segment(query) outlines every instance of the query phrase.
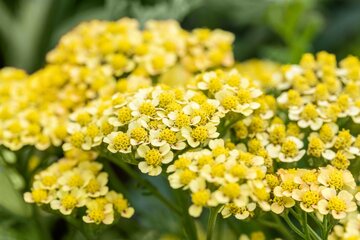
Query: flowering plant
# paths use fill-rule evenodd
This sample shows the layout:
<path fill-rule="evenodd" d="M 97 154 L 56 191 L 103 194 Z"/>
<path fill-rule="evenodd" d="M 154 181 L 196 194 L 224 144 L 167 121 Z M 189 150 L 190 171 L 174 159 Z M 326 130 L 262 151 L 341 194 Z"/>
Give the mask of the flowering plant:
<path fill-rule="evenodd" d="M 108 225 L 116 229 L 127 222 L 126 218 L 141 218 L 131 200 L 129 179 L 135 181 L 151 195 L 157 198 L 179 223 L 180 229 L 171 234 L 181 239 L 201 239 L 206 231 L 206 239 L 223 238 L 220 232 L 224 225 L 238 239 L 265 239 L 264 232 L 270 232 L 270 238 L 295 239 L 356 239 L 360 234 L 360 214 L 358 210 L 360 195 L 358 191 L 360 146 L 360 63 L 358 58 L 350 56 L 338 62 L 334 55 L 324 52 L 314 54 L 306 53 L 298 64 L 287 65 L 257 60 L 235 64 L 232 53 L 233 34 L 220 30 L 196 29 L 190 32 L 183 29 L 174 21 L 149 21 L 142 30 L 135 20 L 125 18 L 115 22 L 95 21 L 83 23 L 63 37 L 56 48 L 49 53 L 44 68 L 30 75 L 18 69 L 5 68 L 0 71 L 0 113 L 1 123 L 0 140 L 3 166 L 14 166 L 28 179 L 22 190 L 25 202 L 37 204 L 45 212 L 61 216 L 89 239 L 100 238 Z M 244 231 L 241 227 L 244 222 L 252 223 L 254 232 Z M 167 195 L 153 179 L 159 179 L 165 183 Z M 202 219 L 206 214 L 208 221 L 205 232 Z"/>

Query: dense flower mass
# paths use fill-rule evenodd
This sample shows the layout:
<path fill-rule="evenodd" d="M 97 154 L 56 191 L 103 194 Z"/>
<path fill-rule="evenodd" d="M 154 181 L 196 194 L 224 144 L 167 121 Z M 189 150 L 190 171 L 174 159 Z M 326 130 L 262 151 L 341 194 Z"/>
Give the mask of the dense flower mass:
<path fill-rule="evenodd" d="M 26 202 L 39 204 L 40 205 L 49 204 L 51 209 L 56 210 L 65 215 L 70 215 L 78 208 L 86 208 L 86 215 L 82 216 L 84 222 L 91 223 L 101 224 L 99 223 L 109 224 L 113 223 L 114 219 L 119 216 L 126 218 L 130 218 L 134 213 L 134 209 L 129 206 L 127 199 L 120 193 L 110 190 L 107 185 L 108 181 L 108 174 L 102 170 L 102 164 L 93 160 L 98 156 L 93 152 L 83 152 L 79 150 L 73 150 L 65 153 L 65 157 L 44 170 L 35 175 L 33 184 L 31 191 L 24 194 L 24 198 Z"/>
<path fill-rule="evenodd" d="M 253 60 L 235 64 L 232 54 L 233 34 L 219 30 L 197 29 L 185 32 L 176 21 L 148 21 L 141 30 L 137 21 L 125 18 L 115 22 L 93 21 L 81 24 L 62 38 L 57 47 L 48 54 L 46 67 L 30 75 L 18 69 L 5 68 L 0 71 L 0 144 L 15 152 L 29 146 L 38 150 L 33 154 L 48 153 L 58 159 L 49 166 L 39 165 L 30 189 L 24 194 L 25 201 L 38 204 L 51 212 L 58 211 L 63 215 L 79 218 L 87 223 L 110 224 L 119 216 L 129 219 L 135 212 L 123 195 L 109 188 L 108 182 L 118 184 L 117 173 L 102 167 L 106 163 L 109 168 L 117 166 L 141 184 L 178 214 L 178 209 L 140 174 L 166 177 L 170 193 L 184 196 L 186 208 L 180 214 L 196 218 L 210 208 L 209 226 L 218 213 L 224 218 L 261 222 L 267 226 L 275 226 L 266 219 L 272 217 L 277 223 L 286 224 L 292 231 L 288 234 L 279 227 L 274 227 L 287 238 L 293 234 L 302 239 L 355 239 L 359 236 L 358 206 L 360 202 L 359 182 L 360 134 L 360 60 L 352 55 L 338 62 L 331 53 L 304 54 L 299 64 L 283 65 L 269 61 Z M 258 231 L 248 235 L 242 234 L 239 239 L 265 239 L 265 235 Z"/>

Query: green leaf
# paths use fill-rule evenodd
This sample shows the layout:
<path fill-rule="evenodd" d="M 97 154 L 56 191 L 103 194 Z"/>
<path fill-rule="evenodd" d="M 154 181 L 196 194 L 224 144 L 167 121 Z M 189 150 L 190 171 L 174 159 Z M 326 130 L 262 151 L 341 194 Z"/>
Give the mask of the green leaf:
<path fill-rule="evenodd" d="M 1 190 L 0 205 L 7 210 L 12 213 L 18 216 L 23 217 L 29 217 L 31 214 L 30 206 L 25 203 L 21 195 L 18 191 L 15 190 L 14 186 L 9 177 L 9 170 L 2 166 L 0 166 L 0 188 Z"/>
<path fill-rule="evenodd" d="M 137 165 L 138 163 L 138 162 L 135 158 L 134 154 L 132 153 L 126 153 L 128 154 L 120 153 L 112 153 L 107 150 L 104 146 L 101 146 L 99 151 L 101 156 L 105 158 L 110 159 L 116 162 L 122 162 L 134 165 Z"/>

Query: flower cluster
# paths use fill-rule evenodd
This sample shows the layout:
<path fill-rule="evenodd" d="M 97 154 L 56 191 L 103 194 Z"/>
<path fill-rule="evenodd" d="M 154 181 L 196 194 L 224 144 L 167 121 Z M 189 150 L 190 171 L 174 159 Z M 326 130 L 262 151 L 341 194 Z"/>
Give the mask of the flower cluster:
<path fill-rule="evenodd" d="M 48 62 L 58 64 L 67 64 L 84 65 L 91 69 L 101 66 L 109 70 L 115 76 L 120 77 L 124 75 L 133 74 L 146 77 L 151 76 L 156 76 L 166 71 L 177 64 L 183 65 L 188 72 L 197 72 L 216 67 L 227 67 L 233 65 L 232 44 L 234 38 L 232 34 L 221 30 L 197 29 L 190 32 L 183 30 L 176 21 L 148 21 L 145 25 L 144 30 L 140 30 L 138 21 L 132 19 L 124 18 L 115 22 L 101 21 L 84 22 L 63 37 L 57 47 L 47 55 Z"/>
<path fill-rule="evenodd" d="M 350 214 L 347 218 L 341 221 L 341 224 L 335 226 L 331 234 L 330 234 L 328 239 L 331 240 L 353 239 L 358 239 L 360 235 L 360 216 L 357 212 L 357 214 L 353 213 L 355 214 Z"/>
<path fill-rule="evenodd" d="M 220 134 L 219 125 L 227 127 L 228 121 L 224 117 L 234 113 L 234 119 L 249 115 L 261 105 L 256 100 L 261 95 L 261 91 L 251 86 L 247 79 L 241 77 L 235 69 L 229 72 L 219 70 L 215 72 L 209 72 L 196 76 L 197 86 L 191 89 L 177 89 L 159 86 L 141 89 L 133 94 L 116 94 L 110 99 L 99 99 L 93 102 L 87 107 L 74 112 L 70 117 L 68 128 L 69 136 L 63 146 L 64 150 L 75 148 L 80 148 L 84 150 L 89 150 L 104 145 L 112 153 L 129 154 L 140 159 L 138 166 L 141 171 L 150 175 L 159 175 L 162 170 L 161 165 L 171 163 L 174 155 L 187 148 L 194 148 L 207 145 L 210 139 L 217 138 Z"/>
<path fill-rule="evenodd" d="M 168 167 L 169 179 L 170 186 L 175 189 L 181 188 L 185 190 L 190 190 L 192 203 L 189 209 L 189 214 L 197 218 L 201 214 L 203 207 L 223 207 L 221 212 L 224 217 L 228 217 L 232 215 L 239 219 L 244 219 L 252 215 L 256 207 L 255 201 L 268 197 L 269 193 L 263 190 L 262 180 L 265 178 L 267 169 L 264 165 L 264 160 L 262 157 L 234 148 L 235 147 L 231 142 L 226 143 L 221 139 L 210 140 L 209 148 L 198 151 L 184 153 Z"/>
<path fill-rule="evenodd" d="M 82 152 L 78 150 L 66 152 L 65 157 L 44 170 L 35 175 L 31 191 L 24 194 L 24 198 L 26 202 L 33 203 L 40 205 L 49 205 L 51 209 L 60 211 L 61 214 L 68 215 L 72 214 L 74 215 L 79 214 L 77 209 L 86 208 L 86 213 L 82 218 L 84 222 L 98 224 L 102 223 L 107 224 L 113 223 L 115 217 L 119 217 L 130 218 L 134 213 L 134 209 L 130 207 L 128 202 L 121 193 L 110 190 L 107 185 L 108 181 L 108 174 L 102 170 L 102 164 L 93 160 L 95 159 L 97 154 L 93 152 Z"/>
<path fill-rule="evenodd" d="M 360 195 L 356 188 L 359 175 L 360 139 L 360 60 L 352 55 L 337 63 L 335 56 L 325 52 L 304 55 L 299 64 L 283 65 L 267 61 L 252 60 L 234 65 L 231 46 L 234 35 L 220 30 L 197 29 L 185 32 L 176 21 L 148 21 L 141 30 L 137 21 L 125 18 L 115 22 L 95 21 L 83 23 L 64 36 L 56 48 L 47 55 L 47 66 L 31 75 L 17 69 L 5 68 L 0 71 L 0 144 L 16 152 L 27 144 L 39 149 L 35 154 L 54 146 L 61 147 L 64 157 L 35 175 L 31 190 L 23 195 L 25 200 L 59 212 L 64 215 L 79 216 L 87 223 L 110 224 L 120 216 L 127 218 L 132 216 L 134 211 L 122 194 L 109 190 L 108 183 L 111 179 L 97 158 L 100 154 L 103 161 L 112 161 L 134 178 L 138 172 L 126 163 L 136 164 L 140 172 L 151 176 L 166 175 L 171 188 L 184 190 L 176 193 L 188 193 L 191 204 L 187 212 L 197 218 L 205 208 L 218 212 L 225 218 L 232 216 L 241 220 L 261 216 L 283 217 L 286 223 L 301 237 L 308 239 L 307 235 L 319 240 L 318 234 L 326 237 L 334 224 L 339 223 L 331 233 L 331 239 L 348 238 L 358 235 L 359 219 L 350 217 L 357 213 L 356 201 L 360 202 Z M 177 213 L 177 208 L 158 192 L 157 197 Z M 157 189 L 139 175 L 140 181 L 152 191 Z M 249 239 L 260 239 L 266 237 L 258 233 Z M 316 224 L 322 228 L 318 231 L 311 227 Z M 303 225 L 304 234 L 297 225 Z M 290 224 L 295 220 L 300 224 Z M 250 238 L 244 235 L 241 239 Z"/>
<path fill-rule="evenodd" d="M 181 70 L 189 79 L 193 72 L 201 71 L 214 67 L 229 66 L 233 65 L 232 46 L 233 38 L 232 34 L 219 30 L 197 29 L 190 33 L 182 29 L 176 21 L 149 21 L 142 32 L 138 27 L 138 23 L 134 20 L 125 18 L 115 22 L 106 22 L 94 21 L 81 24 L 72 31 L 64 36 L 57 47 L 47 55 L 47 66 L 32 74 L 28 75 L 21 70 L 6 68 L 1 70 L 0 79 L 1 104 L 0 109 L 1 128 L 0 143 L 12 150 L 18 150 L 26 145 L 32 145 L 40 150 L 44 150 L 51 146 L 60 146 L 66 136 L 66 120 L 69 114 L 85 105 L 88 101 L 119 92 L 132 92 L 144 87 L 149 87 L 155 79 L 164 74 L 176 65 L 187 71 Z"/>

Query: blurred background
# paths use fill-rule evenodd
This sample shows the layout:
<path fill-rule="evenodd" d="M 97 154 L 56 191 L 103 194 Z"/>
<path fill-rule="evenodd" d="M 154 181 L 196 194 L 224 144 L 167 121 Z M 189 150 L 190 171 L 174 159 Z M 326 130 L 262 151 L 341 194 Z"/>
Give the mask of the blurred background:
<path fill-rule="evenodd" d="M 185 29 L 191 29 L 199 27 L 220 28 L 233 32 L 236 36 L 235 55 L 239 61 L 257 57 L 270 59 L 282 62 L 296 62 L 303 52 L 325 50 L 335 53 L 339 57 L 343 57 L 349 54 L 360 55 L 360 29 L 356 23 L 360 22 L 360 1 L 356 0 L 214 0 L 60 0 L 0 0 L 0 67 L 7 66 L 21 67 L 31 73 L 43 65 L 46 52 L 53 48 L 61 36 L 82 21 L 93 19 L 115 20 L 125 16 L 136 18 L 142 23 L 149 19 L 177 19 Z"/>

